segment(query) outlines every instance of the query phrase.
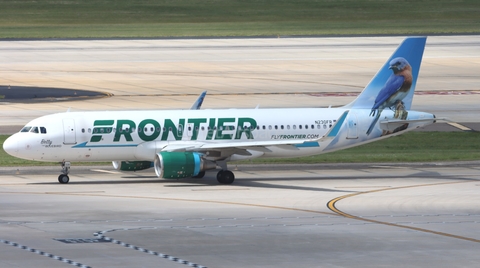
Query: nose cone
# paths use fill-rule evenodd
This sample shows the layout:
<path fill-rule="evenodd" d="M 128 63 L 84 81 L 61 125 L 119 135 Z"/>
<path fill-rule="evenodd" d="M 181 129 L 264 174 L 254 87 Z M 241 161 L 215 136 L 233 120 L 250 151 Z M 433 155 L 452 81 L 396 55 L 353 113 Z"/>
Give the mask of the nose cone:
<path fill-rule="evenodd" d="M 18 145 L 18 140 L 16 136 L 16 134 L 13 135 L 6 139 L 3 145 L 3 147 L 4 151 L 8 153 L 10 155 L 15 156 L 17 155 L 19 146 Z"/>

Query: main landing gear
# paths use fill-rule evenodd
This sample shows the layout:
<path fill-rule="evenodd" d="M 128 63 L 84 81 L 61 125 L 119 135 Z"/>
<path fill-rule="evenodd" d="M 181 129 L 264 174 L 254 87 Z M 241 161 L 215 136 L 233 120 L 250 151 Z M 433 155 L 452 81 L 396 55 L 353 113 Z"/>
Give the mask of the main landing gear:
<path fill-rule="evenodd" d="M 225 161 L 217 161 L 217 165 L 221 167 L 221 169 L 217 174 L 217 181 L 221 184 L 231 184 L 234 182 L 235 178 L 234 173 L 227 169 L 227 162 Z"/>
<path fill-rule="evenodd" d="M 231 184 L 234 182 L 235 178 L 234 173 L 229 170 L 220 170 L 217 174 L 217 181 L 222 184 Z"/>
<path fill-rule="evenodd" d="M 59 183 L 63 184 L 67 184 L 69 181 L 69 177 L 68 175 L 70 168 L 71 165 L 70 162 L 65 162 L 64 160 L 61 164 L 62 168 L 62 174 L 59 175 L 58 179 Z"/>

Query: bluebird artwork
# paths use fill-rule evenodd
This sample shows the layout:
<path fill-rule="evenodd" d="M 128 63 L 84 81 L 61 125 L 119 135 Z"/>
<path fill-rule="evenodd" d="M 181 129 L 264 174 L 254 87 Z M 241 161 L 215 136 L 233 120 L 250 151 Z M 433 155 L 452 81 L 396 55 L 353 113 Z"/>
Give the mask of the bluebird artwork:
<path fill-rule="evenodd" d="M 399 118 L 406 119 L 408 113 L 405 110 L 403 100 L 408 94 L 412 85 L 413 78 L 412 73 L 412 68 L 406 59 L 402 57 L 398 57 L 391 60 L 389 64 L 389 67 L 393 72 L 384 85 L 378 94 L 373 105 L 370 115 L 375 117 L 372 122 L 366 133 L 369 135 L 372 131 L 382 112 L 385 108 L 389 108 L 395 111 L 395 118 Z"/>

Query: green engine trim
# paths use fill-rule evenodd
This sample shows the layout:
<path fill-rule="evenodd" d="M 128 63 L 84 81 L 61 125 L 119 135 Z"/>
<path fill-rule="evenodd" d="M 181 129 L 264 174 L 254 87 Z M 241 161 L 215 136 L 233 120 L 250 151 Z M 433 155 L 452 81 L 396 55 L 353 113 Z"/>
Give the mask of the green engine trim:
<path fill-rule="evenodd" d="M 201 170 L 201 159 L 199 153 L 191 152 L 161 152 L 156 155 L 155 161 L 155 170 L 158 177 L 169 179 L 173 179 L 191 177 L 198 175 Z"/>

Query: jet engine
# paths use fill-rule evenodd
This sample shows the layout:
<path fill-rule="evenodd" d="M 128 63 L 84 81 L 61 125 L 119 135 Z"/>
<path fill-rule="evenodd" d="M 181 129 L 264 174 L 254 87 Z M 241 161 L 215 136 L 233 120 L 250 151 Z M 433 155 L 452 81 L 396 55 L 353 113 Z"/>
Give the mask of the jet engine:
<path fill-rule="evenodd" d="M 113 161 L 112 163 L 114 168 L 117 170 L 126 171 L 134 171 L 147 169 L 153 167 L 153 162 L 149 161 Z"/>
<path fill-rule="evenodd" d="M 155 157 L 154 164 L 154 168 L 156 173 L 158 177 L 169 179 L 173 179 L 191 177 L 199 177 L 203 176 L 205 170 L 211 169 L 215 169 L 216 165 L 214 162 L 203 159 L 199 153 L 193 152 L 159 152 Z"/>

